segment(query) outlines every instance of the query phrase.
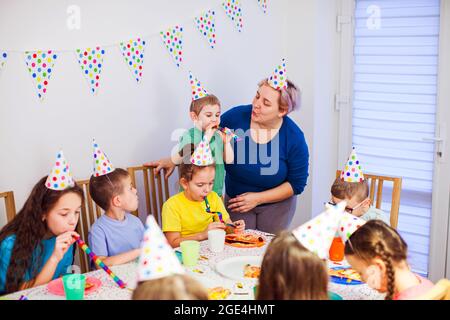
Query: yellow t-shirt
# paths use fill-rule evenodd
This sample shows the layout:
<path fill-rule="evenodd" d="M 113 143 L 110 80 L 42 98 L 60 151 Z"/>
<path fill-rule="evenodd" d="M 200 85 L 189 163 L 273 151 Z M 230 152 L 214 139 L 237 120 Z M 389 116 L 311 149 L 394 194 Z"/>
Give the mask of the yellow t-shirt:
<path fill-rule="evenodd" d="M 213 222 L 213 214 L 206 212 L 206 206 L 204 201 L 199 202 L 188 200 L 182 191 L 167 200 L 164 204 L 162 210 L 162 228 L 164 232 L 180 232 L 182 237 L 189 236 L 204 231 L 211 222 Z M 217 211 L 222 213 L 223 220 L 226 221 L 230 219 L 229 215 L 224 206 L 222 199 L 218 196 L 216 192 L 212 191 L 207 197 L 211 211 Z"/>

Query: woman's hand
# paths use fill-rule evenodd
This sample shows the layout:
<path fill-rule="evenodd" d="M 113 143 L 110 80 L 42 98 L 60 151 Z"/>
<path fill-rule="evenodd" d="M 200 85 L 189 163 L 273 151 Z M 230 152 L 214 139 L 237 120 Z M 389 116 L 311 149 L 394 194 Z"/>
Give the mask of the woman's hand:
<path fill-rule="evenodd" d="M 53 259 L 54 259 L 59 262 L 61 261 L 65 254 L 73 243 L 76 241 L 74 237 L 79 237 L 79 233 L 72 231 L 68 231 L 56 237 L 55 245 L 54 250 L 52 254 Z"/>
<path fill-rule="evenodd" d="M 170 176 L 173 172 L 176 166 L 171 159 L 172 158 L 165 158 L 158 160 L 144 163 L 144 166 L 150 167 L 154 167 L 154 174 L 159 174 L 160 169 L 165 169 L 166 171 L 165 178 L 169 178 Z"/>
<path fill-rule="evenodd" d="M 245 229 L 245 221 L 243 220 L 238 220 L 233 223 L 236 228 L 235 229 L 235 233 L 242 233 Z"/>
<path fill-rule="evenodd" d="M 228 207 L 231 211 L 239 213 L 243 213 L 247 212 L 251 210 L 260 204 L 262 204 L 259 193 L 253 192 L 249 192 L 236 196 L 236 197 L 229 200 L 229 204 Z"/>

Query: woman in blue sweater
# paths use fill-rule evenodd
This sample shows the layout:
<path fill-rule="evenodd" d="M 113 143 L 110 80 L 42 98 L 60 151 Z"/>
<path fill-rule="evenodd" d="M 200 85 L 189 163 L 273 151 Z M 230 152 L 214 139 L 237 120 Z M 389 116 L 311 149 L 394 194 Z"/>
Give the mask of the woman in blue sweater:
<path fill-rule="evenodd" d="M 283 65 L 278 68 L 273 76 L 260 82 L 255 96 L 251 105 L 237 106 L 224 113 L 221 118 L 221 126 L 231 128 L 243 140 L 234 143 L 234 163 L 226 165 L 225 190 L 225 204 L 228 209 L 232 220 L 243 219 L 247 228 L 260 230 L 273 233 L 288 228 L 295 212 L 296 202 L 296 195 L 301 194 L 306 186 L 308 176 L 309 154 L 303 131 L 287 115 L 297 107 L 300 93 L 296 86 L 285 78 L 285 70 Z M 162 168 L 168 168 L 167 175 L 171 174 L 174 166 L 170 159 L 165 159 L 146 164 L 155 167 L 157 172 Z"/>

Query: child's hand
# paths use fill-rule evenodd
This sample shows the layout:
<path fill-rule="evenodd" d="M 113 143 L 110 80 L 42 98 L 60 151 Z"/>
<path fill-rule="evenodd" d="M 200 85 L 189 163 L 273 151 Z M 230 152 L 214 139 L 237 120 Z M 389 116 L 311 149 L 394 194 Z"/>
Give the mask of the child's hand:
<path fill-rule="evenodd" d="M 58 262 L 62 260 L 63 257 L 70 247 L 75 241 L 75 237 L 79 237 L 79 233 L 72 231 L 68 231 L 56 237 L 55 245 L 52 257 L 58 261 Z"/>
<path fill-rule="evenodd" d="M 225 224 L 220 222 L 213 222 L 209 224 L 207 228 L 203 231 L 202 236 L 203 239 L 208 239 L 208 231 L 216 229 L 225 229 Z"/>
<path fill-rule="evenodd" d="M 242 233 L 245 229 L 245 221 L 243 220 L 238 220 L 233 223 L 236 228 L 235 229 L 235 233 Z"/>
<path fill-rule="evenodd" d="M 220 134 L 220 135 L 224 144 L 229 144 L 233 138 L 232 135 L 225 134 L 224 132 L 220 131 L 217 132 Z"/>
<path fill-rule="evenodd" d="M 210 141 L 212 137 L 218 129 L 218 126 L 215 124 L 210 124 L 205 130 L 205 137 L 206 137 L 208 142 Z"/>

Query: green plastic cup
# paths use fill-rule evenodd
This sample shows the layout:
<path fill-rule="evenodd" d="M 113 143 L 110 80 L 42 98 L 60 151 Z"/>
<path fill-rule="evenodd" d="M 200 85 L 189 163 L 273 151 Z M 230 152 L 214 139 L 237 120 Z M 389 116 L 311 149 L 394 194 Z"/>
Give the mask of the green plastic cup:
<path fill-rule="evenodd" d="M 253 288 L 254 298 L 256 301 L 257 297 L 258 289 L 258 285 L 255 285 Z"/>
<path fill-rule="evenodd" d="M 82 274 L 67 274 L 69 275 L 64 275 L 62 278 L 64 289 L 65 294 L 67 300 L 83 300 L 84 296 L 86 279 L 86 276 Z"/>
<path fill-rule="evenodd" d="M 330 300 L 343 300 L 343 298 L 339 295 L 333 292 L 329 291 L 328 290 L 328 295 Z"/>
<path fill-rule="evenodd" d="M 192 240 L 181 241 L 180 245 L 182 256 L 183 265 L 186 266 L 196 266 L 199 258 L 200 244 L 198 241 Z"/>

